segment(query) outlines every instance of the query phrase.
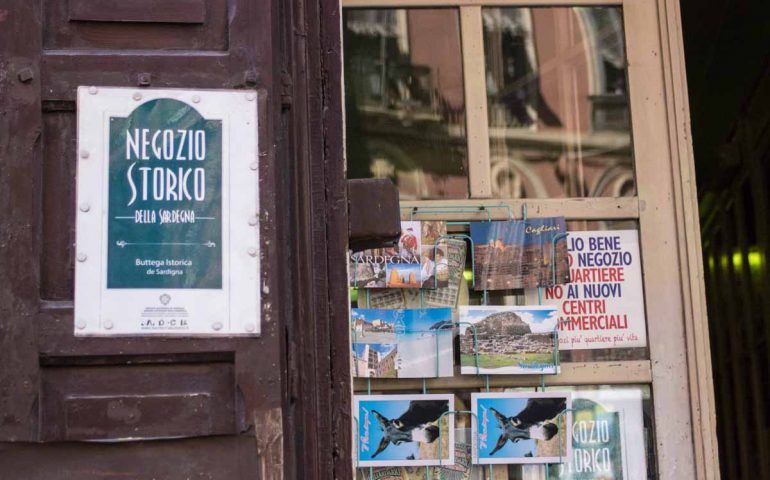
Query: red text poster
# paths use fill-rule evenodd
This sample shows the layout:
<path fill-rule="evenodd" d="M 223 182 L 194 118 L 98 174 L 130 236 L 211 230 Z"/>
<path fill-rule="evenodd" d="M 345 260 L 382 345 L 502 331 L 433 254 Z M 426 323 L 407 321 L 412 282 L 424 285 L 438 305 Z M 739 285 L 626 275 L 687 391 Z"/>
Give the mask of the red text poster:
<path fill-rule="evenodd" d="M 555 305 L 559 307 L 559 348 L 563 350 L 646 347 L 646 328 L 643 290 L 638 238 L 638 231 L 634 230 L 569 232 L 568 245 L 571 283 L 544 289 L 542 299 L 543 305 Z"/>

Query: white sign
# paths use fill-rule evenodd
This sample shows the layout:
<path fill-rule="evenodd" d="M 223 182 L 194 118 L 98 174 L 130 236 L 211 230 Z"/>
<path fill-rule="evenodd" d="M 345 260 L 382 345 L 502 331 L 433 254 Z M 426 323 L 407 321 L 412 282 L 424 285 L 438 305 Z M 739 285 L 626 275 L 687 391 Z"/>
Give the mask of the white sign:
<path fill-rule="evenodd" d="M 123 88 L 79 87 L 78 94 L 77 224 L 75 302 L 75 335 L 140 335 L 213 336 L 256 335 L 260 332 L 258 151 L 257 146 L 257 103 L 254 91 L 178 90 L 154 90 Z"/>
<path fill-rule="evenodd" d="M 559 349 L 564 350 L 642 347 L 646 346 L 646 328 L 642 279 L 637 230 L 619 230 L 612 231 L 569 232 L 568 243 L 571 283 L 543 289 L 542 304 L 559 306 Z"/>

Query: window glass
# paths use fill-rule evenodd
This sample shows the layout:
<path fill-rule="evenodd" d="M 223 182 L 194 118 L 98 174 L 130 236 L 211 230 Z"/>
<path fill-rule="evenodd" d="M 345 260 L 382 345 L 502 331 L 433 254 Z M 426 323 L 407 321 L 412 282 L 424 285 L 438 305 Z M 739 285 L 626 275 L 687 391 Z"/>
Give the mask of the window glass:
<path fill-rule="evenodd" d="M 591 385 L 547 387 L 546 391 L 572 391 L 573 462 L 566 455 L 564 464 L 551 464 L 549 473 L 543 465 L 494 465 L 491 472 L 489 466 L 472 465 L 470 461 L 471 424 L 473 417 L 463 412 L 471 409 L 471 392 L 480 390 L 432 390 L 428 393 L 453 393 L 455 397 L 455 420 L 455 441 L 467 447 L 466 453 L 456 444 L 456 466 L 432 467 L 427 475 L 424 467 L 392 467 L 357 470 L 357 479 L 364 480 L 386 478 L 420 480 L 434 480 L 455 478 L 509 480 L 585 479 L 608 478 L 657 479 L 657 460 L 655 456 L 654 416 L 651 391 L 648 385 Z M 533 392 L 535 388 L 492 388 L 491 392 Z M 373 394 L 414 394 L 423 392 L 412 390 L 372 391 Z"/>
<path fill-rule="evenodd" d="M 612 348 L 560 350 L 559 355 L 560 361 L 564 363 L 575 362 L 636 360 L 649 359 L 649 349 L 645 347 L 624 348 Z M 587 231 L 638 230 L 638 222 L 634 220 L 604 220 L 600 221 L 578 220 L 567 221 L 568 232 Z M 486 292 L 486 305 L 521 305 L 532 304 L 536 298 L 532 291 L 518 290 L 498 290 Z M 469 285 L 468 305 L 484 305 L 484 292 L 472 290 Z M 470 278 L 471 265 L 469 261 L 466 266 L 466 277 Z"/>
<path fill-rule="evenodd" d="M 464 275 L 465 282 L 461 285 L 458 301 L 458 306 L 467 305 L 528 305 L 537 304 L 537 298 L 536 291 L 519 289 L 505 290 L 490 290 L 486 292 L 474 289 L 472 285 L 473 272 L 472 268 L 471 255 L 466 255 L 466 261 Z M 562 363 L 577 362 L 640 360 L 649 359 L 649 350 L 647 346 L 630 348 L 603 348 L 560 350 L 559 358 Z M 638 230 L 638 222 L 634 220 L 574 220 L 567 222 L 569 232 L 588 231 Z M 372 289 L 351 289 L 351 301 L 353 307 L 368 307 L 368 293 Z M 467 226 L 455 225 L 451 232 L 453 234 L 468 234 Z M 466 240 L 466 247 L 470 252 L 471 246 L 470 242 Z"/>
<path fill-rule="evenodd" d="M 626 62 L 621 9 L 614 7 L 568 7 L 564 8 L 486 8 L 482 10 L 489 126 L 492 194 L 497 198 L 613 197 L 635 195 L 626 73 Z"/>
<path fill-rule="evenodd" d="M 398 187 L 402 199 L 455 199 L 468 197 L 467 146 L 465 127 L 465 109 L 459 17 L 457 9 L 350 9 L 344 11 L 344 52 L 346 115 L 346 151 L 349 178 L 391 178 Z"/>

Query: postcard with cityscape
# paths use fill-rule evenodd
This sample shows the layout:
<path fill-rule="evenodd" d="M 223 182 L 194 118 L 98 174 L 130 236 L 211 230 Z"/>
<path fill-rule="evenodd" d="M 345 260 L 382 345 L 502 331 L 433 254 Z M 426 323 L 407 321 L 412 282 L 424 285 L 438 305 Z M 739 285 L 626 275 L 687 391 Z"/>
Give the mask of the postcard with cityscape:
<path fill-rule="evenodd" d="M 555 392 L 527 392 L 471 393 L 471 407 L 477 421 L 473 423 L 473 455 L 474 463 L 483 464 L 512 464 L 557 463 L 570 459 L 572 426 L 571 417 L 571 393 L 565 391 Z"/>
<path fill-rule="evenodd" d="M 459 306 L 461 374 L 558 374 L 556 347 L 556 329 L 558 321 L 558 309 L 553 306 Z M 475 326 L 475 339 L 474 330 L 468 324 Z"/>
<path fill-rule="evenodd" d="M 455 450 L 454 439 L 455 432 L 453 415 L 443 415 L 454 408 L 454 396 L 450 394 L 425 394 L 421 395 L 354 395 L 354 413 L 357 433 L 356 440 L 357 465 L 361 467 L 394 466 L 429 466 L 454 463 Z"/>
<path fill-rule="evenodd" d="M 523 221 L 470 222 L 470 230 L 474 245 L 475 275 L 475 290 L 492 290 L 532 288 L 570 282 L 566 236 L 558 237 L 555 247 L 555 260 L 553 257 L 553 241 L 558 236 L 566 233 L 566 223 L 564 217 L 552 217 Z"/>
<path fill-rule="evenodd" d="M 423 378 L 453 376 L 453 345 L 452 308 L 430 308 L 428 309 L 352 309 L 351 318 L 351 330 L 354 376 L 373 378 Z"/>
<path fill-rule="evenodd" d="M 361 288 L 442 288 L 448 285 L 449 271 L 446 244 L 440 237 L 446 235 L 446 222 L 438 221 L 401 221 L 402 234 L 396 247 L 375 249 L 352 253 L 349 257 L 349 277 L 351 286 Z"/>

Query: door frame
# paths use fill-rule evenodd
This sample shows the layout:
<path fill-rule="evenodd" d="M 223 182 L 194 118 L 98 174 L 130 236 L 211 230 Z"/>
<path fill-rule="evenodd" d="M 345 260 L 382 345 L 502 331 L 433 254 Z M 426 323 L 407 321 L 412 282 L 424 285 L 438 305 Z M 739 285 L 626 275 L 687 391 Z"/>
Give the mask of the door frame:
<path fill-rule="evenodd" d="M 264 180 L 271 184 L 263 198 L 262 238 L 275 240 L 263 265 L 262 339 L 271 343 L 266 359 L 253 354 L 234 360 L 248 366 L 270 361 L 276 375 L 265 378 L 239 371 L 240 386 L 245 388 L 247 418 L 239 435 L 117 444 L 40 443 L 39 387 L 41 379 L 38 334 L 69 332 L 54 348 L 63 352 L 77 344 L 68 339 L 72 331 L 71 305 L 49 303 L 41 310 L 42 153 L 41 136 L 43 129 L 41 72 L 56 66 L 44 63 L 41 31 L 44 17 L 42 1 L 9 0 L 0 5 L 0 43 L 4 60 L 0 65 L 6 74 L 0 77 L 0 128 L 15 135 L 0 137 L 0 210 L 7 213 L 0 216 L 0 270 L 6 280 L 0 280 L 0 412 L 5 420 L 0 427 L 0 471 L 28 472 L 28 477 L 51 478 L 77 471 L 82 478 L 98 478 L 100 471 L 141 468 L 163 472 L 159 462 L 165 457 L 165 469 L 186 464 L 214 467 L 213 459 L 225 461 L 238 478 L 350 478 L 352 465 L 350 419 L 351 382 L 349 365 L 347 272 L 345 264 L 348 236 L 347 191 L 342 150 L 343 129 L 340 42 L 340 6 L 337 0 L 244 0 L 239 3 L 241 19 L 232 27 L 243 31 L 246 19 L 268 18 L 271 29 L 267 34 L 246 29 L 247 41 L 259 45 L 265 34 L 272 40 L 257 47 L 258 58 L 243 59 L 239 48 L 232 57 L 263 69 L 247 71 L 247 78 L 218 76 L 216 86 L 194 77 L 190 88 L 260 88 L 260 137 L 269 140 L 260 145 L 261 165 L 269 165 Z M 143 344 L 160 355 L 168 350 L 232 351 L 249 340 L 190 340 L 192 347 L 180 342 L 139 341 L 132 347 L 139 356 Z M 163 68 L 157 57 L 138 56 L 146 69 Z M 107 355 L 110 347 L 106 342 L 96 350 Z M 50 320 L 43 330 L 35 318 Z M 113 77 L 112 84 L 132 81 Z M 204 65 L 215 65 L 217 60 L 212 56 Z M 271 408 L 251 410 L 257 403 Z M 181 86 L 156 83 L 153 87 Z M 89 83 L 101 83 L 96 75 Z M 203 449 L 211 454 L 200 458 Z"/>
<path fill-rule="evenodd" d="M 720 476 L 716 431 L 716 422 L 693 154 L 692 149 L 679 2 L 663 0 L 341 0 L 344 8 L 456 8 L 460 10 L 461 32 L 480 32 L 482 6 L 618 6 L 622 7 L 627 49 L 630 109 L 638 195 L 634 198 L 606 198 L 495 200 L 517 213 L 525 205 L 538 216 L 564 215 L 569 219 L 637 219 L 639 223 L 650 359 L 642 362 L 593 362 L 574 366 L 562 364 L 563 374 L 548 380 L 548 384 L 646 383 L 652 386 L 658 473 L 661 479 L 697 478 L 716 479 Z M 483 48 L 472 35 L 462 38 L 468 124 L 468 151 L 475 152 L 468 162 L 471 199 L 462 204 L 483 204 L 490 193 L 488 184 L 489 164 L 477 161 L 488 152 L 485 104 L 484 66 L 477 61 L 483 57 Z M 402 206 L 438 206 L 458 202 L 428 201 L 402 202 Z M 443 388 L 477 387 L 472 380 L 459 383 L 442 382 Z"/>

